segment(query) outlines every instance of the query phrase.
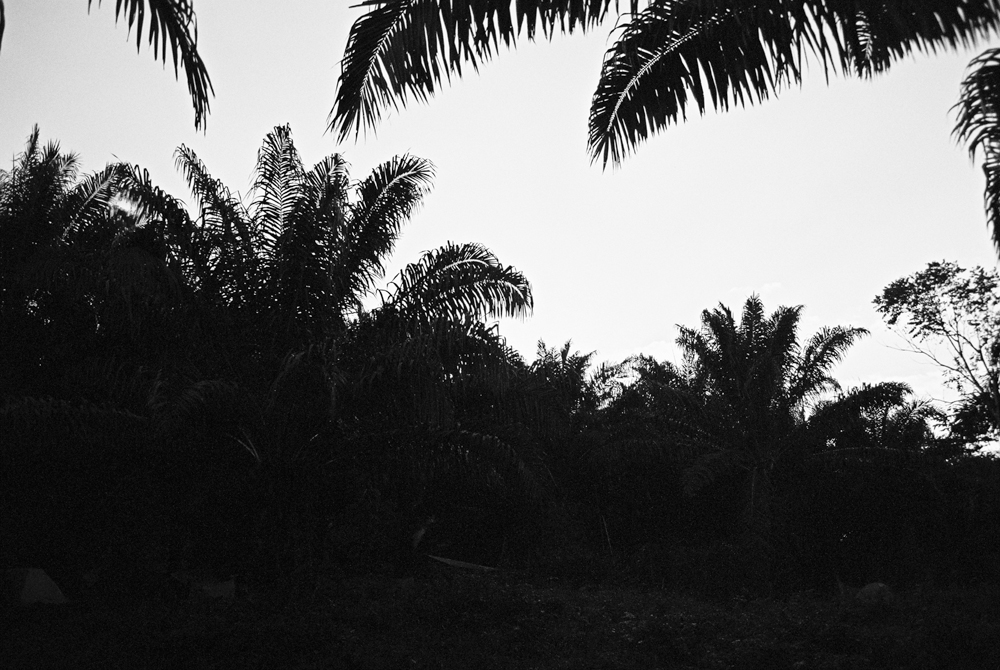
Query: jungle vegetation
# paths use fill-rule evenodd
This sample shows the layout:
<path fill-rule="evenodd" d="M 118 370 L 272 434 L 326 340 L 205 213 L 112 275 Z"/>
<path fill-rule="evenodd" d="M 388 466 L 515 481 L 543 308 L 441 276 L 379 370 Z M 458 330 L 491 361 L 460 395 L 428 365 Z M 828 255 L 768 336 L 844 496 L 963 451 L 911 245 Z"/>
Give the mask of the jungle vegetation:
<path fill-rule="evenodd" d="M 420 551 L 474 564 L 593 581 L 624 578 L 703 593 L 766 593 L 834 589 L 835 580 L 904 584 L 996 581 L 1000 538 L 1000 462 L 981 450 L 996 434 L 996 275 L 939 264 L 887 288 L 876 302 L 891 322 L 912 323 L 917 340 L 956 323 L 975 333 L 979 365 L 961 389 L 966 400 L 954 413 L 942 412 L 894 381 L 842 389 L 835 368 L 865 330 L 839 325 L 800 334 L 801 305 L 769 310 L 753 295 L 735 312 L 724 304 L 705 310 L 697 327 L 681 327 L 677 343 L 686 356 L 678 366 L 643 356 L 594 367 L 591 355 L 541 343 L 532 362 L 506 345 L 495 320 L 529 315 L 534 301 L 528 279 L 476 243 L 445 242 L 385 282 L 385 260 L 433 181 L 433 164 L 419 157 L 397 155 L 357 181 L 336 153 L 307 169 L 287 127 L 276 127 L 260 145 L 251 193 L 238 198 L 185 146 L 175 156 L 193 196 L 190 208 L 157 187 L 140 167 L 116 163 L 95 174 L 80 174 L 78 158 L 33 131 L 10 169 L 0 173 L 0 481 L 2 564 L 43 566 L 71 583 L 93 570 L 140 580 L 157 564 L 194 565 L 253 584 L 308 584 L 334 576 L 395 574 L 400 548 L 421 521 L 434 516 Z M 913 285 L 930 281 L 952 299 L 942 323 L 929 294 Z"/>

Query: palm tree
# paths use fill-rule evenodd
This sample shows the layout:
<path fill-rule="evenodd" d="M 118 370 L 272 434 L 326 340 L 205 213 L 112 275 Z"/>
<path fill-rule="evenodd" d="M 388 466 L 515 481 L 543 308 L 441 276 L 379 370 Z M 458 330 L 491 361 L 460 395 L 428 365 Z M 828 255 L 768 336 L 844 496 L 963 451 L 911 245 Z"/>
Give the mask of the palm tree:
<path fill-rule="evenodd" d="M 928 401 L 911 398 L 912 390 L 908 385 L 894 381 L 876 384 L 864 384 L 816 404 L 813 414 L 809 418 L 809 430 L 815 434 L 817 447 L 811 455 L 825 459 L 852 459 L 855 463 L 884 459 L 888 452 L 894 452 L 897 461 L 911 458 L 936 442 L 932 423 L 945 424 L 946 416 Z"/>
<path fill-rule="evenodd" d="M 133 167 L 116 185 L 129 208 L 158 228 L 192 291 L 208 354 L 201 375 L 235 381 L 238 400 L 219 403 L 220 384 L 195 384 L 175 392 L 176 413 L 222 425 L 225 441 L 250 455 L 268 484 L 262 487 L 308 505 L 303 480 L 333 471 L 358 475 L 348 485 L 370 487 L 379 499 L 399 501 L 398 517 L 419 504 L 429 479 L 448 473 L 495 482 L 531 483 L 522 461 L 510 445 L 489 432 L 489 418 L 509 408 L 520 359 L 485 321 L 497 317 L 524 317 L 532 307 L 530 285 L 519 271 L 501 264 L 491 252 L 477 244 L 447 244 L 404 268 L 384 290 L 376 288 L 402 227 L 420 204 L 434 174 L 430 162 L 404 154 L 381 165 L 366 179 L 352 183 L 345 160 L 333 154 L 307 171 L 294 145 L 287 125 L 269 132 L 258 154 L 252 189 L 245 200 L 229 191 L 186 146 L 177 151 L 177 164 L 194 192 L 194 219 L 183 205 L 154 186 L 145 172 Z M 268 509 L 267 529 L 301 528 L 296 516 L 316 519 L 316 515 L 279 501 Z M 204 407 L 252 406 L 252 410 L 209 415 Z M 472 388 L 482 400 L 474 416 L 466 401 Z M 380 295 L 381 305 L 365 308 Z"/>
<path fill-rule="evenodd" d="M 177 78 L 181 67 L 185 70 L 188 88 L 195 111 L 195 127 L 204 128 L 209 110 L 209 98 L 214 92 L 207 70 L 197 50 L 197 28 L 195 14 L 191 0 L 116 0 L 116 19 L 126 17 L 129 33 L 135 25 L 137 50 L 141 45 L 144 25 L 148 17 L 149 25 L 148 40 L 153 49 L 155 59 L 161 59 L 166 65 L 168 50 L 171 54 Z M 4 3 L 0 0 L 0 47 L 5 27 Z M 94 0 L 87 0 L 89 12 Z"/>
<path fill-rule="evenodd" d="M 815 58 L 827 73 L 867 76 L 885 71 L 895 61 L 913 52 L 962 47 L 995 31 L 999 23 L 996 2 L 984 0 L 909 3 L 898 0 L 872 5 L 808 1 L 751 0 L 739 2 L 652 0 L 644 4 L 631 0 L 627 13 L 619 14 L 614 44 L 607 51 L 592 102 L 589 125 L 589 149 L 593 159 L 616 164 L 652 134 L 685 117 L 690 101 L 701 113 L 709 106 L 724 110 L 731 105 L 753 103 L 778 92 L 782 86 L 799 83 L 808 58 Z M 353 25 L 346 50 L 330 125 L 343 137 L 375 126 L 386 108 L 403 105 L 412 98 L 422 102 L 446 80 L 461 76 L 464 63 L 476 68 L 504 44 L 511 47 L 523 32 L 529 39 L 596 27 L 609 15 L 610 0 L 542 3 L 496 0 L 480 3 L 431 0 L 372 0 L 368 12 Z"/>
<path fill-rule="evenodd" d="M 488 321 L 502 317 L 525 317 L 534 303 L 529 283 L 520 271 L 504 265 L 482 245 L 449 243 L 438 249 L 424 253 L 418 261 L 407 265 L 381 293 L 382 304 L 357 318 L 342 341 L 342 390 L 338 416 L 356 432 L 382 436 L 380 442 L 399 444 L 395 465 L 420 480 L 451 470 L 460 469 L 533 487 L 524 470 L 524 456 L 502 437 L 505 425 L 527 421 L 521 384 L 525 365 Z"/>
<path fill-rule="evenodd" d="M 520 366 L 520 357 L 508 348 L 495 329 L 486 325 L 486 321 L 502 317 L 524 317 L 531 311 L 533 300 L 529 283 L 517 269 L 503 266 L 491 252 L 478 244 L 448 244 L 436 250 L 425 252 L 418 261 L 407 265 L 381 293 L 382 305 L 359 317 L 349 333 L 350 353 L 343 356 L 352 370 L 346 377 L 361 381 L 361 388 L 354 388 L 351 415 L 375 419 L 375 425 L 402 426 L 424 425 L 439 430 L 475 430 L 498 420 L 514 411 L 510 405 Z"/>
<path fill-rule="evenodd" d="M 82 352 L 93 346 L 96 338 L 120 313 L 113 309 L 107 287 L 115 285 L 115 297 L 122 298 L 136 277 L 127 275 L 123 261 L 131 247 L 122 234 L 124 220 L 110 210 L 114 183 L 122 171 L 114 165 L 92 175 L 80 176 L 78 156 L 63 152 L 55 141 L 42 146 L 37 125 L 9 171 L 0 171 L 0 337 L 4 370 L 0 391 L 13 394 L 54 393 L 52 374 L 60 377 Z"/>
<path fill-rule="evenodd" d="M 248 205 L 212 176 L 194 152 L 183 146 L 177 150 L 176 161 L 193 192 L 198 218 L 191 220 L 184 205 L 156 188 L 144 172 L 134 167 L 118 187 L 142 215 L 162 221 L 167 242 L 183 260 L 186 274 L 206 303 L 228 309 L 245 329 L 242 339 L 268 349 L 279 358 L 290 349 L 303 348 L 342 331 L 361 308 L 362 300 L 372 292 L 404 223 L 419 205 L 433 176 L 433 166 L 426 160 L 403 154 L 377 167 L 367 179 L 351 185 L 345 160 L 335 153 L 306 171 L 292 140 L 289 126 L 279 126 L 267 135 L 259 152 Z"/>
<path fill-rule="evenodd" d="M 829 372 L 851 345 L 868 332 L 861 328 L 834 327 L 821 329 L 802 346 L 798 342 L 798 326 L 802 307 L 781 307 L 768 317 L 758 296 L 751 296 L 745 303 L 739 324 L 726 306 L 703 312 L 701 329 L 682 328 L 677 342 L 686 356 L 681 380 L 669 374 L 671 384 L 661 386 L 672 446 L 689 454 L 684 486 L 690 495 L 722 476 L 737 476 L 743 487 L 742 527 L 749 554 L 751 577 L 758 587 L 766 586 L 773 543 L 773 472 L 783 459 L 803 446 L 803 429 L 807 423 L 810 404 L 840 387 Z"/>

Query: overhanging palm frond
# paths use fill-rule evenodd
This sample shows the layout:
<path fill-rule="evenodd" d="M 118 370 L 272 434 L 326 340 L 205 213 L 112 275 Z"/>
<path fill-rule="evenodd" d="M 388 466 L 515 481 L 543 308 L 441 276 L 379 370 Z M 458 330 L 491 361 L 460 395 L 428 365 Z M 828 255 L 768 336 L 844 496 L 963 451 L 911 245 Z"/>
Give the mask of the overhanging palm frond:
<path fill-rule="evenodd" d="M 960 100 L 957 104 L 958 114 L 954 134 L 958 140 L 967 144 L 973 160 L 978 149 L 983 153 L 983 169 L 986 179 L 984 198 L 988 224 L 992 229 L 992 236 L 995 247 L 1000 254 L 1000 49 L 990 49 L 969 63 L 973 70 L 962 83 Z"/>
<path fill-rule="evenodd" d="M 359 5 L 370 9 L 352 27 L 342 64 L 335 105 L 330 114 L 329 128 L 337 132 L 341 142 L 353 132 L 357 136 L 363 127 L 374 128 L 387 108 L 404 106 L 410 98 L 423 101 L 452 76 L 461 76 L 464 62 L 475 68 L 492 57 L 501 44 L 512 46 L 523 27 L 529 40 L 535 38 L 539 30 L 547 37 L 553 36 L 557 23 L 562 32 L 570 32 L 578 28 L 584 30 L 600 22 L 606 15 L 611 0 L 484 0 L 477 2 L 458 0 L 367 0 Z"/>
<path fill-rule="evenodd" d="M 395 290 L 386 303 L 386 307 L 425 321 L 445 320 L 463 322 L 501 317 L 524 317 L 530 313 L 533 303 L 530 285 L 522 273 L 510 266 L 504 267 L 492 252 L 481 245 L 473 243 L 461 244 L 449 243 L 437 250 L 425 252 L 418 262 L 410 264 L 400 272 L 393 284 Z"/>
<path fill-rule="evenodd" d="M 830 3 L 813 0 L 745 0 L 740 2 L 657 0 L 627 23 L 605 57 L 600 82 L 593 97 L 589 125 L 589 150 L 595 162 L 618 164 L 644 140 L 669 125 L 683 119 L 692 100 L 700 114 L 710 107 L 724 112 L 733 104 L 745 105 L 764 100 L 788 83 L 798 83 L 810 56 L 819 62 L 825 71 L 866 76 L 886 70 L 891 63 L 915 51 L 934 51 L 943 47 L 957 49 L 989 34 L 998 27 L 998 9 L 995 0 L 923 1 L 890 0 L 882 3 Z"/>
<path fill-rule="evenodd" d="M 195 112 L 195 126 L 200 129 L 204 128 L 209 110 L 209 97 L 215 94 L 207 70 L 197 50 L 197 23 L 192 3 L 188 0 L 116 0 L 116 20 L 125 17 L 130 35 L 134 25 L 136 29 L 136 49 L 141 47 L 144 24 L 148 14 L 149 24 L 148 41 L 153 49 L 154 59 L 167 62 L 168 47 L 171 54 L 176 77 L 179 78 L 179 69 L 183 67 Z M 0 2 L 0 38 L 2 38 L 3 8 Z M 88 12 L 94 1 L 88 0 Z M 99 7 L 103 0 L 98 0 Z"/>

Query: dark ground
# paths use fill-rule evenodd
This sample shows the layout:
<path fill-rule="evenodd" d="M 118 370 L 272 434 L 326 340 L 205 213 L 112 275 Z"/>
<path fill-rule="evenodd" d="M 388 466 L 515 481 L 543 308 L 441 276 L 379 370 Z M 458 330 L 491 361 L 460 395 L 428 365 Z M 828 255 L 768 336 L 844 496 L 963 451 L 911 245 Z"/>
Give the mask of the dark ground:
<path fill-rule="evenodd" d="M 551 579 L 540 583 L 504 574 L 447 574 L 419 582 L 374 578 L 331 580 L 304 594 L 250 588 L 231 601 L 157 594 L 140 599 L 126 595 L 91 597 L 67 605 L 8 608 L 0 612 L 0 667 L 13 669 L 27 668 L 469 668 L 476 670 L 686 668 L 753 670 L 816 669 L 858 670 L 879 668 L 989 670 L 1000 668 L 1000 591 L 996 587 L 942 590 L 918 589 L 898 594 L 890 604 L 869 605 L 811 593 L 763 599 L 700 599 L 638 586 L 603 584 L 571 588 Z"/>

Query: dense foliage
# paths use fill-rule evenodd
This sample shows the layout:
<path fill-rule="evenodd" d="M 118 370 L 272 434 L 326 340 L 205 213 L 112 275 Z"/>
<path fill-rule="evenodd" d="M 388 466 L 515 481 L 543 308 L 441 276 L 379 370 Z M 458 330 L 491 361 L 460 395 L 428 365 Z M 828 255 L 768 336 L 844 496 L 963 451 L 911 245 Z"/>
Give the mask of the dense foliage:
<path fill-rule="evenodd" d="M 98 573 L 140 582 L 163 567 L 194 566 L 256 585 L 284 581 L 300 586 L 346 574 L 404 574 L 416 568 L 415 547 L 452 559 L 589 581 L 620 577 L 716 594 L 816 588 L 881 579 L 894 584 L 995 579 L 1000 528 L 999 462 L 978 453 L 960 425 L 895 382 L 842 390 L 831 373 L 864 330 L 831 326 L 799 341 L 800 307 L 780 307 L 769 315 L 756 295 L 747 300 L 738 319 L 724 304 L 703 313 L 700 328 L 680 328 L 680 366 L 641 356 L 593 368 L 592 355 L 540 345 L 531 364 L 505 345 L 494 319 L 530 314 L 533 298 L 527 278 L 480 245 L 451 243 L 425 253 L 384 284 L 385 259 L 434 177 L 430 162 L 410 156 L 396 157 L 354 182 L 337 154 L 306 169 L 285 126 L 268 133 L 259 152 L 251 194 L 236 198 L 187 147 L 177 149 L 177 163 L 194 193 L 190 209 L 152 184 L 144 170 L 121 163 L 82 177 L 76 158 L 33 133 L 10 170 L 0 174 L 0 496 L 0 563 L 43 566 L 69 585 Z M 912 311 L 936 294 L 913 290 L 902 280 L 886 290 L 881 308 Z M 949 296 L 958 275 L 931 283 Z"/>

